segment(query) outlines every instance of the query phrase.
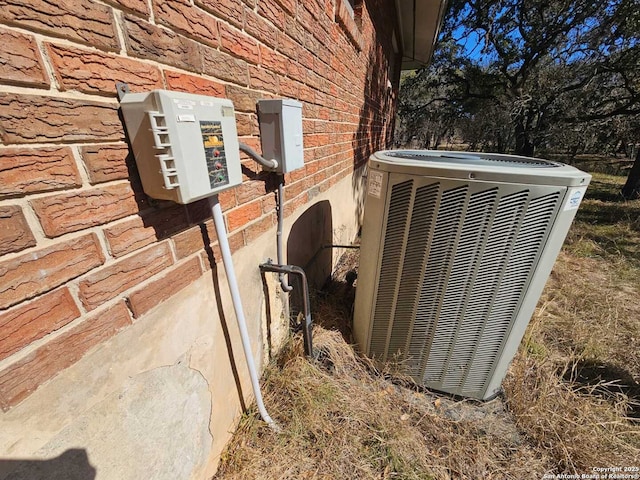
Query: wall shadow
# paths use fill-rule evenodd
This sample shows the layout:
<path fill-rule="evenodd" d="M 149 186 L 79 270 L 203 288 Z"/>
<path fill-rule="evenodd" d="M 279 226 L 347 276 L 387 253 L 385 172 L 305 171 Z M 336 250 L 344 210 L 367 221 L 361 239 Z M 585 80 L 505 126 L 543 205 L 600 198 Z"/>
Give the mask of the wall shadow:
<path fill-rule="evenodd" d="M 372 22 L 375 38 L 371 40 L 366 62 L 367 66 L 364 81 L 363 103 L 359 113 L 359 121 L 357 129 L 352 139 L 352 146 L 354 154 L 353 161 L 352 191 L 356 204 L 356 215 L 361 227 L 366 193 L 367 170 L 366 165 L 371 154 L 377 151 L 392 148 L 401 64 L 401 53 L 395 54 L 393 49 L 392 40 L 395 22 L 390 20 L 388 13 L 390 3 L 383 0 L 363 0 L 362 8 L 367 10 Z"/>
<path fill-rule="evenodd" d="M 86 449 L 69 449 L 57 457 L 45 460 L 13 459 L 6 459 L 0 458 L 0 480 L 92 480 L 96 478 L 97 470 L 90 464 Z"/>
<path fill-rule="evenodd" d="M 209 235 L 206 225 L 202 224 L 200 226 L 205 251 L 207 255 L 207 259 L 209 263 L 216 304 L 219 318 L 225 341 L 228 356 L 242 411 L 246 411 L 247 407 L 244 398 L 240 376 L 238 370 L 230 335 L 226 316 L 222 306 L 223 305 L 218 276 L 218 269 L 213 250 L 211 246 L 212 240 Z"/>

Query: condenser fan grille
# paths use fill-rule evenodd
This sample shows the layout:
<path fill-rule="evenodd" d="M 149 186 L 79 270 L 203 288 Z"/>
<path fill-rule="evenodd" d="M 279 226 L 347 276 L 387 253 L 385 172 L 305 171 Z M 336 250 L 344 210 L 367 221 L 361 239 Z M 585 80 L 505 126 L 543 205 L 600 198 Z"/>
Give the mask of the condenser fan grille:
<path fill-rule="evenodd" d="M 561 197 L 561 188 L 541 190 L 498 184 L 488 186 L 430 181 L 423 178 L 405 180 L 392 185 L 386 213 L 379 278 L 374 295 L 373 320 L 368 352 L 377 359 L 394 361 L 419 383 L 429 387 L 463 395 L 482 397 L 518 311 L 553 223 Z"/>

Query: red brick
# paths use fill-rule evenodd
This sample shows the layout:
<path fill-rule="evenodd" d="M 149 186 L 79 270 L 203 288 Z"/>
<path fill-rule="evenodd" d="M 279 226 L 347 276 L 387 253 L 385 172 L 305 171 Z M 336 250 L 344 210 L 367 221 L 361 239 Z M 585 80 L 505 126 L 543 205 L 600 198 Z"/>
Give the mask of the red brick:
<path fill-rule="evenodd" d="M 278 40 L 278 30 L 261 17 L 251 10 L 247 9 L 245 14 L 246 20 L 245 27 L 245 31 L 250 35 L 264 43 L 274 48 L 277 46 Z"/>
<path fill-rule="evenodd" d="M 123 129 L 122 124 L 118 117 L 117 108 L 114 104 L 105 104 L 91 101 L 2 93 L 0 97 L 0 129 L 4 143 L 20 143 L 99 140 L 107 141 L 112 140 L 120 140 L 123 136 Z"/>
<path fill-rule="evenodd" d="M 214 49 L 202 46 L 203 61 L 202 72 L 210 76 L 234 83 L 246 86 L 248 83 L 248 67 L 246 61 L 233 57 L 226 53 L 220 52 Z"/>
<path fill-rule="evenodd" d="M 95 234 L 89 234 L 24 254 L 12 259 L 0 262 L 0 309 L 10 306 L 50 290 L 102 264 L 105 261 Z"/>
<path fill-rule="evenodd" d="M 49 81 L 43 65 L 41 56 L 34 38 L 20 33 L 4 29 L 0 29 L 0 44 L 4 45 L 0 53 L 0 81 L 9 84 L 42 87 L 49 87 Z"/>
<path fill-rule="evenodd" d="M 258 4 L 258 14 L 272 22 L 274 25 L 280 29 L 283 29 L 284 25 L 285 14 L 281 6 L 277 4 L 274 0 L 261 0 Z"/>
<path fill-rule="evenodd" d="M 241 185 L 236 188 L 236 197 L 238 204 L 242 205 L 243 204 L 260 197 L 266 194 L 266 187 L 265 183 L 268 173 L 265 172 L 260 174 L 258 178 L 243 182 Z"/>
<path fill-rule="evenodd" d="M 318 170 L 319 166 L 319 162 L 315 161 L 307 164 L 305 168 L 305 172 L 307 176 L 311 176 L 315 174 Z"/>
<path fill-rule="evenodd" d="M 196 42 L 168 30 L 160 28 L 134 16 L 126 15 L 124 22 L 127 52 L 132 56 L 154 60 L 164 64 L 196 72 L 202 71 L 203 65 L 201 48 Z"/>
<path fill-rule="evenodd" d="M 215 18 L 198 8 L 192 6 L 188 1 L 182 0 L 154 0 L 154 4 L 155 18 L 156 22 L 170 27 L 180 32 L 203 41 L 205 43 L 217 47 L 219 43 L 218 27 Z"/>
<path fill-rule="evenodd" d="M 230 211 L 227 215 L 227 226 L 229 233 L 243 226 L 254 219 L 259 218 L 262 214 L 261 201 L 254 201 L 254 202 L 242 205 Z"/>
<path fill-rule="evenodd" d="M 287 65 L 287 74 L 289 77 L 301 82 L 305 81 L 307 69 L 298 63 L 293 61 L 289 61 Z"/>
<path fill-rule="evenodd" d="M 136 12 L 145 16 L 148 16 L 149 12 L 148 4 L 146 0 L 105 0 L 105 2 L 124 9 L 129 11 Z"/>
<path fill-rule="evenodd" d="M 112 255 L 117 258 L 141 248 L 166 237 L 186 227 L 187 223 L 186 214 L 183 206 L 174 205 L 168 208 L 157 210 L 148 211 L 133 218 L 116 224 L 105 229 L 104 232 Z"/>
<path fill-rule="evenodd" d="M 75 363 L 94 347 L 100 344 L 127 326 L 131 324 L 131 319 L 125 304 L 121 302 L 110 308 L 86 319 L 31 353 L 24 358 L 4 368 L 0 373 L 0 407 L 5 411 L 22 401 L 41 385 L 61 371 Z M 96 368 L 110 368 L 106 366 L 96 365 Z"/>
<path fill-rule="evenodd" d="M 233 27 L 221 23 L 219 26 L 221 47 L 224 50 L 235 56 L 255 64 L 259 64 L 259 52 L 258 43 L 252 38 Z"/>
<path fill-rule="evenodd" d="M 212 96 L 217 97 L 225 97 L 225 88 L 224 84 L 209 80 L 201 77 L 165 70 L 164 74 L 167 84 L 167 88 L 171 90 Z"/>
<path fill-rule="evenodd" d="M 90 274 L 79 282 L 79 298 L 87 310 L 93 310 L 107 301 L 116 297 L 123 292 L 137 285 L 170 266 L 173 262 L 168 244 L 166 242 L 151 247 L 132 256 L 112 263 Z"/>
<path fill-rule="evenodd" d="M 296 197 L 302 193 L 305 189 L 304 179 L 289 185 L 286 185 L 285 190 L 285 196 L 287 199 Z M 303 169 L 300 170 L 304 173 Z"/>
<path fill-rule="evenodd" d="M 126 144 L 113 144 L 109 145 L 97 145 L 81 146 L 80 152 L 88 173 L 91 184 L 95 184 L 114 180 L 125 179 L 129 177 L 129 168 L 127 161 L 130 152 Z M 128 163 L 132 164 L 133 160 L 130 158 Z"/>
<path fill-rule="evenodd" d="M 275 212 L 262 218 L 250 224 L 243 230 L 246 244 L 249 245 L 260 236 L 266 232 L 270 229 L 276 224 Z"/>
<path fill-rule="evenodd" d="M 309 12 L 313 17 L 316 20 L 324 19 L 323 16 L 325 12 L 324 11 L 323 6 L 319 4 L 316 0 L 306 0 L 303 5 Z"/>
<path fill-rule="evenodd" d="M 201 276 L 202 272 L 198 258 L 192 258 L 170 270 L 162 277 L 135 291 L 128 296 L 128 303 L 135 319 L 142 315 L 150 310 L 160 303 L 166 300 L 193 282 Z"/>
<path fill-rule="evenodd" d="M 39 297 L 30 302 L 22 304 L 0 313 L 0 337 L 4 339 L 0 345 L 0 360 L 8 357 L 31 343 L 60 328 L 79 317 L 80 313 L 68 289 L 64 287 Z"/>
<path fill-rule="evenodd" d="M 307 50 L 301 47 L 298 52 L 298 58 L 297 56 L 298 61 L 308 69 L 311 70 L 314 68 L 314 56 Z"/>
<path fill-rule="evenodd" d="M 37 215 L 47 236 L 52 237 L 102 224 L 136 213 L 138 209 L 133 192 L 128 182 L 99 188 L 97 187 L 87 190 L 67 192 L 31 200 L 31 204 Z"/>
<path fill-rule="evenodd" d="M 246 144 L 258 153 L 261 154 L 262 150 L 261 149 L 261 142 L 259 138 L 255 136 L 239 136 L 239 141 L 240 141 Z M 244 152 L 241 152 L 241 158 L 244 158 L 245 155 Z"/>
<path fill-rule="evenodd" d="M 281 54 L 268 47 L 261 45 L 260 47 L 261 65 L 267 69 L 281 74 L 286 76 L 287 72 L 287 65 L 290 60 L 288 58 Z"/>
<path fill-rule="evenodd" d="M 239 231 L 227 235 L 230 250 L 232 254 L 237 251 L 245 245 L 243 231 Z M 212 245 L 212 250 L 215 262 L 219 262 L 222 258 L 218 240 Z M 215 238 L 217 239 L 217 235 Z"/>
<path fill-rule="evenodd" d="M 236 113 L 236 120 L 237 132 L 239 136 L 252 135 L 259 135 L 259 128 L 258 124 L 257 115 L 253 114 L 248 114 Z"/>
<path fill-rule="evenodd" d="M 310 148 L 323 146 L 329 144 L 330 140 L 329 139 L 329 134 L 318 134 L 308 135 L 308 134 L 304 136 L 304 148 Z"/>
<path fill-rule="evenodd" d="M 359 50 L 363 49 L 362 48 L 363 39 L 353 17 L 351 15 L 342 1 L 336 5 L 336 21 L 343 29 L 353 44 Z"/>
<path fill-rule="evenodd" d="M 284 32 L 298 43 L 303 44 L 305 40 L 307 34 L 303 27 L 299 24 L 295 18 L 290 16 L 286 16 L 285 19 Z"/>
<path fill-rule="evenodd" d="M 20 207 L 15 205 L 9 206 L 0 206 L 0 256 L 7 253 L 16 252 L 34 246 L 36 242 Z"/>
<path fill-rule="evenodd" d="M 217 16 L 226 20 L 237 27 L 242 28 L 244 21 L 243 9 L 244 11 L 243 3 L 239 0 L 196 0 L 195 4 L 212 13 Z"/>
<path fill-rule="evenodd" d="M 77 187 L 82 184 L 70 150 L 66 148 L 50 148 L 38 149 L 16 148 L 0 149 L 0 195 L 21 195 L 28 193 L 47 191 L 63 188 Z"/>
<path fill-rule="evenodd" d="M 287 217 L 303 206 L 308 202 L 308 196 L 307 192 L 306 192 L 290 201 L 285 203 L 284 208 L 284 216 Z"/>
<path fill-rule="evenodd" d="M 279 93 L 279 83 L 278 76 L 272 72 L 263 68 L 250 65 L 249 69 L 250 81 L 249 86 L 254 89 L 268 91 L 275 94 Z"/>
<path fill-rule="evenodd" d="M 293 80 L 286 78 L 280 77 L 279 81 L 280 95 L 291 98 L 298 98 L 299 90 L 299 83 Z"/>
<path fill-rule="evenodd" d="M 211 219 L 212 217 L 212 210 L 208 199 L 203 199 L 187 205 L 186 207 L 189 224 L 198 224 Z M 225 211 L 236 206 L 235 195 L 235 189 L 229 189 L 218 193 L 218 200 L 223 211 Z"/>
<path fill-rule="evenodd" d="M 292 39 L 286 36 L 281 36 L 278 46 L 277 50 L 285 55 L 289 58 L 284 61 L 287 62 L 292 61 L 297 61 L 300 54 L 303 49 L 298 43 Z"/>
<path fill-rule="evenodd" d="M 276 0 L 285 10 L 291 14 L 295 14 L 295 9 L 296 3 L 295 5 L 295 0 Z"/>
<path fill-rule="evenodd" d="M 236 112 L 246 112 L 255 113 L 257 109 L 257 101 L 264 98 L 269 98 L 272 96 L 263 94 L 263 93 L 232 85 L 227 85 L 226 92 L 226 96 L 233 102 Z"/>
<path fill-rule="evenodd" d="M 191 255 L 207 247 L 205 237 L 209 240 L 209 245 L 213 242 L 214 236 L 213 222 L 211 221 L 198 226 L 193 227 L 172 237 L 172 239 L 175 249 L 177 259 L 182 259 Z M 202 228 L 206 228 L 206 233 L 204 236 L 203 233 Z"/>
<path fill-rule="evenodd" d="M 262 199 L 262 205 L 263 213 L 269 213 L 275 210 L 276 206 L 276 199 L 275 194 L 270 194 L 272 195 L 267 196 Z"/>
<path fill-rule="evenodd" d="M 163 88 L 160 72 L 158 68 L 132 59 L 96 51 L 92 51 L 61 45 L 47 44 L 47 48 L 54 70 L 56 78 L 61 90 L 73 90 L 86 93 L 96 93 L 109 94 L 114 97 L 117 95 L 114 86 L 115 80 L 127 83 L 132 92 L 153 90 Z"/>
<path fill-rule="evenodd" d="M 7 24 L 13 24 L 32 30 L 44 32 L 57 37 L 73 39 L 97 47 L 115 51 L 119 49 L 116 30 L 111 8 L 89 0 L 60 1 L 46 0 L 33 0 L 26 2 L 19 0 L 5 0 L 0 11 L 0 22 Z"/>

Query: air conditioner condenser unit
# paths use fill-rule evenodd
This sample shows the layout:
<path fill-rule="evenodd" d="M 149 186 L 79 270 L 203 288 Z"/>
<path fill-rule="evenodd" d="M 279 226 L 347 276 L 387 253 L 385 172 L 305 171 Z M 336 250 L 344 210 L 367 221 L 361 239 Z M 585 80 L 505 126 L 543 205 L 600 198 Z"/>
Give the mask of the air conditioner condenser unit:
<path fill-rule="evenodd" d="M 383 362 L 392 361 L 417 383 L 439 391 L 485 400 L 496 394 L 520 343 L 591 177 L 573 167 L 541 159 L 495 154 L 408 150 L 377 152 L 370 158 L 354 316 L 354 336 L 363 353 Z"/>

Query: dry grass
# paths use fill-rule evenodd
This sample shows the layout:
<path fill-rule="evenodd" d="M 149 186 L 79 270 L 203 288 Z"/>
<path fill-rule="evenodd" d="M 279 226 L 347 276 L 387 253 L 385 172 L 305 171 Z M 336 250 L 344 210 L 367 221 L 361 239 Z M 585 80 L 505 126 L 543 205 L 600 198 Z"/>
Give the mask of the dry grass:
<path fill-rule="evenodd" d="M 318 361 L 310 362 L 303 357 L 300 338 L 294 338 L 286 345 L 278 360 L 268 367 L 264 377 L 265 402 L 282 429 L 282 433 L 274 433 L 251 412 L 244 416 L 221 464 L 217 479 L 502 479 L 541 478 L 546 473 L 591 473 L 593 467 L 640 465 L 640 278 L 640 202 L 614 203 L 613 191 L 621 181 L 616 177 L 598 176 L 555 268 L 521 348 L 504 383 L 504 396 L 488 403 L 460 401 L 422 391 L 373 368 L 370 363 L 356 355 L 344 338 L 350 335 L 348 323 L 354 290 L 343 280 L 357 258 L 353 253 L 346 257 L 330 290 L 315 297 L 314 320 L 325 327 L 315 327 L 315 346 L 322 354 Z"/>

